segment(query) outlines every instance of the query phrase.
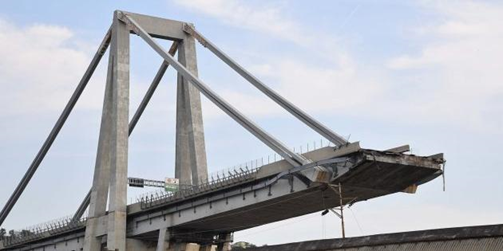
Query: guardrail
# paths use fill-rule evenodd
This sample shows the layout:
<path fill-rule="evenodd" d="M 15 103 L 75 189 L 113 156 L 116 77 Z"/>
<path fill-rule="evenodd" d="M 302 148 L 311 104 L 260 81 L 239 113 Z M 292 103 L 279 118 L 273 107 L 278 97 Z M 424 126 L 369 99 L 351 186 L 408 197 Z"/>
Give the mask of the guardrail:
<path fill-rule="evenodd" d="M 206 192 L 237 184 L 255 178 L 254 174 L 258 171 L 259 167 L 251 169 L 247 167 L 236 169 L 227 169 L 214 174 L 213 178 L 208 181 L 196 186 L 190 185 L 185 185 L 181 184 L 179 191 L 173 192 L 157 191 L 143 196 L 140 200 L 142 209 L 146 209 L 160 205 Z M 27 242 L 33 241 L 52 236 L 62 233 L 78 229 L 86 226 L 87 218 L 82 218 L 77 221 L 72 221 L 72 216 L 63 218 L 44 223 L 17 231 L 11 232 L 11 235 L 1 237 L 4 247 L 10 247 Z"/>
<path fill-rule="evenodd" d="M 9 247 L 24 243 L 29 241 L 33 241 L 44 238 L 60 234 L 61 233 L 70 231 L 78 229 L 86 225 L 87 218 L 82 218 L 77 221 L 72 221 L 72 216 L 67 217 L 63 218 L 23 229 L 19 231 L 11 231 L 10 235 L 1 237 L 4 247 Z"/>
<path fill-rule="evenodd" d="M 156 191 L 140 197 L 139 200 L 142 209 L 147 209 L 161 205 L 190 197 L 203 193 L 237 184 L 253 179 L 256 176 L 254 175 L 260 168 L 255 168 L 251 169 L 247 168 L 244 169 L 240 168 L 239 171 L 235 169 L 231 170 L 227 170 L 227 173 L 222 173 L 214 178 L 196 186 L 190 185 L 180 185 L 180 189 L 178 191 L 174 192 Z"/>
<path fill-rule="evenodd" d="M 208 176 L 208 180 L 201 180 L 199 181 L 201 185 L 197 186 L 187 185 L 180 184 L 180 188 L 178 192 L 168 192 L 159 190 L 140 195 L 136 199 L 136 201 L 141 203 L 141 208 L 144 209 L 150 208 L 162 204 L 175 201 L 179 199 L 184 198 L 223 187 L 230 184 L 238 183 L 249 178 L 252 173 L 256 173 L 262 166 L 278 161 L 283 160 L 283 158 L 277 154 L 273 154 L 237 165 L 230 168 L 211 173 Z M 325 147 L 333 146 L 332 142 L 321 139 L 318 141 L 313 141 L 297 147 L 293 147 L 291 151 L 302 154 L 309 151 Z"/>

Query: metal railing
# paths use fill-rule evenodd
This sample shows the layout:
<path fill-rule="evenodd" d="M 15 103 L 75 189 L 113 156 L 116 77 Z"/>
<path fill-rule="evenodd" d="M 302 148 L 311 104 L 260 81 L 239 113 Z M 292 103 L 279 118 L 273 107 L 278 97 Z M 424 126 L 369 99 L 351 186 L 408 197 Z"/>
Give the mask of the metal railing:
<path fill-rule="evenodd" d="M 214 176 L 214 178 L 195 186 L 193 185 L 185 185 L 181 184 L 179 190 L 175 192 L 168 192 L 160 190 L 145 194 L 139 197 L 138 200 L 141 204 L 141 209 L 146 209 L 183 199 L 195 196 L 197 195 L 244 182 L 252 179 L 256 176 L 254 175 L 260 168 L 241 168 L 239 171 L 235 169 L 228 169 L 220 172 Z"/>
<path fill-rule="evenodd" d="M 77 221 L 72 221 L 72 216 L 65 217 L 55 220 L 26 228 L 18 231 L 10 231 L 9 235 L 3 236 L 1 239 L 5 247 L 9 247 L 24 243 L 29 241 L 33 241 L 52 236 L 62 233 L 85 227 L 87 218 L 82 218 Z"/>
<path fill-rule="evenodd" d="M 226 169 L 211 173 L 208 176 L 208 180 L 200 180 L 198 185 L 186 185 L 180 184 L 179 190 L 175 192 L 168 192 L 161 190 L 152 191 L 138 196 L 136 201 L 141 203 L 141 208 L 146 209 L 194 196 L 203 193 L 218 189 L 250 180 L 254 175 L 262 166 L 278 161 L 283 160 L 281 156 L 275 154 L 250 161 Z M 334 146 L 330 141 L 325 141 L 322 139 L 319 141 L 314 141 L 311 143 L 292 148 L 293 151 L 302 154 L 309 151 L 315 150 L 320 148 Z"/>

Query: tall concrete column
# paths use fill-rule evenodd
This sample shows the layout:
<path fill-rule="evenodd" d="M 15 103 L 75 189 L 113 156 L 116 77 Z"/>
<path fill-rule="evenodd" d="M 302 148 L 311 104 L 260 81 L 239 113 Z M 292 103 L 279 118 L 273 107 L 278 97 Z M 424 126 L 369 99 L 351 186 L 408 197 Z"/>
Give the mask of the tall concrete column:
<path fill-rule="evenodd" d="M 129 104 L 129 31 L 125 23 L 118 20 L 116 11 L 114 15 L 114 22 L 112 31 L 111 52 L 115 56 L 113 57 L 112 100 L 112 121 L 110 141 L 111 147 L 111 168 L 109 206 L 107 233 L 107 249 L 117 251 L 126 251 L 127 186 L 128 144 Z"/>
<path fill-rule="evenodd" d="M 101 238 L 96 238 L 96 231 L 98 218 L 105 215 L 108 195 L 110 171 L 110 148 L 111 136 L 110 132 L 112 123 L 112 82 L 113 60 L 113 54 L 109 53 L 109 59 L 108 70 L 102 114 L 98 146 L 96 161 L 90 200 L 88 217 L 84 242 L 84 251 L 101 251 Z"/>
<path fill-rule="evenodd" d="M 159 231 L 159 235 L 157 244 L 156 251 L 167 251 L 169 246 L 169 235 L 167 231 L 167 228 L 161 228 Z"/>
<path fill-rule="evenodd" d="M 177 90 L 177 105 L 176 146 L 175 169 L 175 177 L 179 178 L 181 184 L 191 184 L 198 185 L 200 180 L 207 180 L 207 163 L 205 147 L 204 132 L 202 116 L 200 92 L 178 73 Z M 195 40 L 192 36 L 187 35 L 179 46 L 178 53 L 178 61 L 182 64 L 195 75 L 198 75 L 196 51 L 195 46 Z"/>

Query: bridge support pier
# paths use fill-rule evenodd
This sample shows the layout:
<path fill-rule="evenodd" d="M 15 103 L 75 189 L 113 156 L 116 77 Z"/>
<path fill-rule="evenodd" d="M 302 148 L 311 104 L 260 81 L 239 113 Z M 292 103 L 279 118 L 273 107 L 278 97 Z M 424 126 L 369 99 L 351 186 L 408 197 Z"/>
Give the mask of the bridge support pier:
<path fill-rule="evenodd" d="M 169 236 L 167 228 L 162 228 L 159 230 L 159 234 L 156 251 L 165 251 L 168 249 L 169 245 Z"/>
<path fill-rule="evenodd" d="M 230 251 L 231 249 L 231 245 L 233 236 L 232 233 L 224 233 L 219 235 L 219 239 L 223 242 L 220 242 L 217 246 L 217 251 Z"/>

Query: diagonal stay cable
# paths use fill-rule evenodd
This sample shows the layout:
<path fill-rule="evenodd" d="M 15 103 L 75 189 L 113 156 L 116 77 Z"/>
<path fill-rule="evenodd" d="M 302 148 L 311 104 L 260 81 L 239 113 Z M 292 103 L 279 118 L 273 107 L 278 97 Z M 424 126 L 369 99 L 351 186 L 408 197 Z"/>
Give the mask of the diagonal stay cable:
<path fill-rule="evenodd" d="M 206 38 L 191 25 L 185 24 L 183 28 L 185 32 L 195 37 L 202 45 L 210 50 L 214 54 L 239 74 L 263 93 L 298 119 L 318 133 L 333 143 L 337 146 L 340 146 L 348 143 L 348 141 L 315 119 L 270 88 L 240 65 L 226 54 L 210 41 Z"/>

